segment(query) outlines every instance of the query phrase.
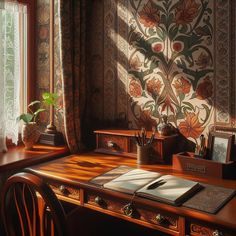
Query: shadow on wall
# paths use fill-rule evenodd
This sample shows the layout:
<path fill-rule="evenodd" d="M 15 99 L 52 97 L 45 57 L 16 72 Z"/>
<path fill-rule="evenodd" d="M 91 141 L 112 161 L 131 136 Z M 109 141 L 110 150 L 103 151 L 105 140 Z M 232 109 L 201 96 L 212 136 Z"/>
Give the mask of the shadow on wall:
<path fill-rule="evenodd" d="M 148 131 L 154 126 L 158 125 L 162 113 L 169 115 L 170 120 L 177 128 L 180 122 L 187 129 L 187 125 L 195 125 L 198 127 L 189 127 L 197 129 L 194 139 L 197 144 L 197 135 L 200 135 L 208 125 L 212 114 L 213 105 L 212 96 L 212 86 L 211 76 L 213 72 L 212 63 L 212 56 L 210 51 L 203 51 L 206 66 L 200 70 L 196 67 L 193 54 L 200 50 L 203 36 L 200 25 L 197 29 L 191 29 L 188 36 L 188 28 L 181 27 L 173 23 L 167 31 L 172 33 L 160 36 L 160 32 L 150 27 L 148 31 L 143 32 L 136 15 L 136 29 L 129 26 L 120 16 L 116 16 L 115 26 L 126 27 L 129 31 L 119 31 L 118 27 L 112 28 L 115 34 L 129 45 L 133 50 L 129 58 L 121 49 L 119 44 L 111 37 L 109 43 L 109 47 L 103 48 L 108 37 L 108 30 L 103 24 L 97 35 L 93 32 L 98 32 L 97 25 L 100 21 L 93 16 L 99 10 L 103 21 L 106 13 L 102 1 L 94 1 L 90 13 L 90 24 L 88 28 L 88 46 L 87 51 L 89 55 L 87 73 L 89 79 L 90 87 L 88 94 L 86 116 L 83 120 L 83 136 L 85 144 L 89 146 L 94 146 L 95 140 L 93 130 L 104 128 L 138 128 L 145 127 Z M 180 147 L 184 146 L 188 150 L 194 150 L 194 143 L 181 135 L 181 142 Z M 118 65 L 126 70 L 127 74 L 127 84 L 124 84 L 119 77 Z M 145 9 L 149 9 L 156 10 L 151 12 L 160 12 L 160 9 L 148 2 L 145 8 L 140 8 L 139 12 L 143 9 L 141 14 L 145 14 Z M 165 46 L 163 43 L 168 40 L 172 43 L 171 54 L 164 50 Z M 126 107 L 124 112 L 119 112 L 117 106 L 126 99 Z M 115 55 L 105 58 L 104 51 L 99 51 L 99 46 Z M 96 60 L 102 68 L 100 74 L 92 71 L 97 71 L 96 65 L 92 64 Z M 109 85 L 112 91 L 106 91 L 105 85 L 107 80 L 111 80 Z M 112 111 L 111 119 L 107 119 L 106 114 L 107 110 Z M 109 68 L 110 78 L 107 72 L 105 63 L 109 64 L 111 68 Z M 198 67 L 203 67 L 200 60 L 200 55 L 197 59 Z M 198 103 L 196 106 L 191 104 L 192 99 L 196 99 Z M 205 117 L 199 116 L 198 110 L 205 113 Z M 112 27 L 112 14 L 107 15 L 111 18 L 110 27 Z M 187 124 L 187 117 L 194 123 Z M 159 18 L 154 18 L 159 25 Z M 125 97 L 119 97 L 119 94 L 124 94 Z M 208 33 L 210 37 L 212 33 L 210 29 Z M 181 29 L 181 35 L 177 34 Z M 191 98 L 190 89 L 193 93 Z M 109 93 L 110 97 L 104 96 Z M 92 22 L 96 22 L 95 26 Z M 207 86 L 208 90 L 204 90 Z M 207 6 L 204 6 L 205 11 Z"/>

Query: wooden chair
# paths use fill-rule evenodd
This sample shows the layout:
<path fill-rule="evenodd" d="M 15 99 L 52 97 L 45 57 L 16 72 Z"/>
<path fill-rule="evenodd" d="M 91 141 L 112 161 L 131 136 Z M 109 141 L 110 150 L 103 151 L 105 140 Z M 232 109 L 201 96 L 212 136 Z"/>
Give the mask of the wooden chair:
<path fill-rule="evenodd" d="M 63 204 L 63 207 L 50 187 L 39 177 L 31 173 L 22 172 L 14 175 L 8 178 L 3 188 L 1 202 L 1 214 L 6 234 L 0 234 L 5 236 L 76 236 L 80 235 L 87 236 L 95 236 L 100 235 L 109 236 L 114 234 L 117 235 L 143 235 L 147 236 L 162 235 L 166 235 L 150 229 L 113 217 L 82 207 L 68 209 L 68 205 Z"/>
<path fill-rule="evenodd" d="M 1 202 L 1 214 L 6 235 L 11 236 L 48 236 L 55 235 L 62 236 L 66 235 L 66 223 L 64 209 L 54 193 L 48 185 L 39 177 L 30 173 L 21 172 L 9 177 L 3 188 Z"/>

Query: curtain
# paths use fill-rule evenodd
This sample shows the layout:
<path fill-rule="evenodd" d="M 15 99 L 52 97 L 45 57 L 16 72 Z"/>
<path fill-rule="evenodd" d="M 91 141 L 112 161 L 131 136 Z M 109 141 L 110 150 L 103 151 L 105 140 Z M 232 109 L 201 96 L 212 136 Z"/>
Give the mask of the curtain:
<path fill-rule="evenodd" d="M 85 15 L 86 0 L 58 0 L 59 12 L 59 27 L 60 49 L 60 56 L 62 79 L 63 98 L 64 108 L 64 117 L 65 135 L 69 149 L 73 153 L 79 152 L 83 147 L 81 136 L 81 117 L 82 117 L 85 104 L 85 62 L 85 20 Z"/>
<path fill-rule="evenodd" d="M 13 143 L 17 144 L 18 138 L 18 130 L 19 128 L 16 122 L 16 118 L 20 113 L 20 75 L 22 74 L 20 61 L 21 59 L 21 52 L 20 54 L 21 46 L 21 33 L 20 26 L 22 22 L 22 17 L 26 17 L 26 7 L 23 6 L 16 3 L 5 3 L 1 1 L 0 4 L 0 151 L 4 151 L 7 150 L 6 143 L 6 137 L 12 140 Z"/>

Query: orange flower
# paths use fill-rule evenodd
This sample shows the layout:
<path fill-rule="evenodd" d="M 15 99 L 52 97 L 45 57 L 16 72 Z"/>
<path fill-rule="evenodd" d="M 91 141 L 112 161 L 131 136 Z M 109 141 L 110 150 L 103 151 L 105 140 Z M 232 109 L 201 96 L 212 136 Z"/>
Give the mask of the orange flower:
<path fill-rule="evenodd" d="M 148 1 L 148 2 L 139 13 L 140 22 L 146 27 L 152 28 L 156 26 L 160 23 L 160 14 L 158 8 L 153 5 L 151 1 Z"/>
<path fill-rule="evenodd" d="M 196 94 L 198 99 L 203 100 L 204 100 L 212 96 L 213 92 L 213 86 L 211 81 L 210 80 L 209 76 L 207 76 L 202 83 L 199 84 L 196 90 Z"/>
<path fill-rule="evenodd" d="M 179 78 L 178 78 L 173 85 L 175 87 L 177 95 L 182 94 L 188 94 L 190 92 L 191 84 L 190 82 L 183 77 Z"/>
<path fill-rule="evenodd" d="M 185 121 L 181 122 L 178 127 L 179 127 L 180 132 L 187 138 L 190 137 L 195 139 L 199 137 L 202 133 L 204 129 L 201 125 L 201 124 L 198 119 L 198 117 L 195 113 L 191 113 L 191 112 L 186 114 L 186 118 Z"/>
<path fill-rule="evenodd" d="M 142 93 L 142 89 L 141 85 L 137 80 L 133 79 L 131 79 L 129 86 L 129 92 L 132 97 L 137 97 L 135 98 L 140 97 L 141 97 Z"/>
<path fill-rule="evenodd" d="M 147 90 L 151 95 L 155 95 L 156 96 L 160 94 L 160 92 L 162 85 L 161 81 L 158 79 L 153 79 L 155 78 L 148 80 L 147 83 Z"/>
<path fill-rule="evenodd" d="M 187 24 L 192 22 L 193 20 L 198 14 L 200 4 L 197 4 L 195 0 L 181 0 L 177 6 L 176 8 L 175 15 L 175 20 L 177 24 L 183 24 L 181 25 Z"/>

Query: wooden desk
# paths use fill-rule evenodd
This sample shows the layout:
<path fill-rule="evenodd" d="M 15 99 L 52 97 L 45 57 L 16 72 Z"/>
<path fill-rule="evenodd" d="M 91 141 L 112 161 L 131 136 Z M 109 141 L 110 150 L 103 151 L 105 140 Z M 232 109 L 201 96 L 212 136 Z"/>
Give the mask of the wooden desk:
<path fill-rule="evenodd" d="M 69 154 L 69 151 L 67 147 L 63 146 L 56 147 L 43 145 L 35 145 L 32 150 L 26 150 L 25 151 L 24 146 L 19 146 L 10 148 L 6 153 L 0 153 L 0 173 L 1 173 L 9 171 L 13 171 L 17 169 L 24 168 L 30 165 L 37 164 L 44 161 L 48 161 L 58 157 L 64 156 Z"/>
<path fill-rule="evenodd" d="M 46 179 L 59 198 L 65 201 L 87 208 L 113 216 L 173 235 L 227 235 L 236 236 L 236 196 L 216 214 L 209 214 L 183 207 L 178 207 L 138 197 L 134 197 L 133 202 L 139 215 L 136 217 L 130 217 L 125 215 L 122 208 L 131 201 L 132 196 L 95 186 L 88 181 L 95 177 L 120 165 L 127 165 L 132 167 L 155 171 L 165 174 L 171 174 L 200 182 L 214 184 L 225 187 L 236 188 L 236 181 L 231 180 L 213 179 L 206 179 L 199 177 L 184 175 L 173 171 L 170 165 L 147 165 L 137 166 L 135 158 L 131 158 L 93 153 L 74 155 L 69 156 L 28 168 L 28 170 L 33 172 L 41 176 Z M 162 221 L 163 217 L 166 220 Z"/>

